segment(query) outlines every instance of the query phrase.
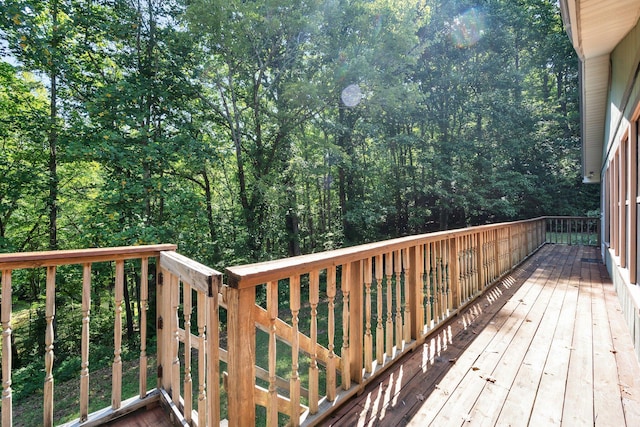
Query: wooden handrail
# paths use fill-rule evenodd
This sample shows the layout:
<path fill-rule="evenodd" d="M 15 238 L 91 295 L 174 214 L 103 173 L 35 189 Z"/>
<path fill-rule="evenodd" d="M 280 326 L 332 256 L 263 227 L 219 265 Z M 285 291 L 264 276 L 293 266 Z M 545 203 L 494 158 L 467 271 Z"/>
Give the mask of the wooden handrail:
<path fill-rule="evenodd" d="M 173 244 L 161 244 L 159 245 L 125 246 L 121 247 L 97 248 L 36 252 L 14 253 L 6 253 L 0 254 L 0 269 L 4 270 L 56 266 L 75 264 L 79 264 L 130 259 L 156 256 L 162 251 L 175 251 L 178 247 Z"/>
<path fill-rule="evenodd" d="M 45 354 L 44 426 L 53 424 L 53 376 L 56 267 L 63 265 L 82 265 L 82 360 L 80 376 L 80 418 L 74 425 L 113 418 L 152 399 L 168 399 L 174 414 L 202 426 L 220 424 L 221 408 L 226 405 L 229 426 L 254 425 L 257 405 L 266 407 L 267 425 L 279 423 L 279 414 L 289 416 L 291 426 L 318 423 L 348 397 L 359 392 L 402 355 L 422 343 L 440 325 L 472 301 L 548 240 L 547 233 L 577 235 L 588 224 L 589 233 L 600 226 L 598 218 L 570 217 L 545 217 L 410 236 L 314 254 L 226 268 L 227 284 L 223 284 L 221 273 L 176 253 L 172 244 L 11 254 L 0 254 L 0 271 L 2 275 L 2 425 L 12 425 L 11 382 L 11 305 L 12 271 L 17 269 L 47 267 Z M 88 359 L 92 262 L 114 262 L 115 294 L 114 318 L 113 401 L 105 419 L 87 413 L 89 381 Z M 140 259 L 141 300 L 140 313 L 140 395 L 132 401 L 121 402 L 122 364 L 121 355 L 124 266 L 128 259 Z M 146 390 L 148 281 L 150 258 L 157 258 L 157 331 L 158 390 Z M 256 330 L 266 332 L 269 344 L 256 349 Z M 192 351 L 198 351 L 198 374 L 192 378 Z M 268 366 L 257 366 L 257 351 L 268 357 Z M 223 406 L 218 385 L 223 377 L 227 402 Z M 226 310 L 227 325 L 219 324 L 219 308 Z M 219 332 L 226 333 L 226 349 L 220 348 Z M 221 374 L 219 362 L 226 362 L 228 373 Z M 282 372 L 282 357 L 286 357 L 287 372 Z M 320 378 L 324 381 L 324 396 L 320 391 Z M 283 355 L 280 344 L 290 349 Z"/>
<path fill-rule="evenodd" d="M 298 419 L 294 416 L 289 420 L 291 425 L 319 422 L 341 401 L 362 388 L 407 351 L 419 345 L 439 325 L 483 293 L 485 289 L 544 244 L 546 219 L 542 217 L 529 220 L 479 226 L 399 238 L 320 253 L 227 268 L 229 323 L 229 353 L 240 343 L 256 343 L 256 327 L 269 334 L 269 361 L 269 391 L 252 394 L 250 390 L 257 386 L 254 372 L 244 372 L 231 366 L 254 366 L 256 350 L 250 346 L 230 358 L 229 387 L 229 425 L 253 424 L 255 415 L 252 409 L 256 405 L 266 405 L 268 422 L 277 423 L 277 413 L 294 414 L 304 408 L 304 414 Z M 277 391 L 275 340 L 286 344 L 291 348 L 290 385 L 288 393 L 290 407 L 282 410 L 282 397 Z M 301 401 L 299 353 L 309 356 L 308 397 Z M 244 307 L 256 298 L 256 286 L 266 286 L 267 305 L 232 315 L 237 307 Z M 326 395 L 319 397 L 317 381 L 319 370 L 324 370 Z M 286 287 L 290 300 L 278 300 L 279 287 Z M 316 312 L 322 304 L 326 313 L 321 326 Z M 343 338 L 341 349 L 334 345 L 336 333 Z M 300 326 L 300 316 L 305 317 L 307 332 L 303 333 Z M 342 330 L 335 328 L 335 319 L 341 319 Z M 322 345 L 318 340 L 320 328 L 325 335 Z M 234 396 L 245 396 L 241 402 L 233 402 Z M 291 316 L 284 319 L 278 315 L 283 311 Z M 336 370 L 342 374 L 339 385 Z"/>
<path fill-rule="evenodd" d="M 594 217 L 578 217 L 574 216 L 570 217 L 552 216 L 546 217 L 546 243 L 573 244 L 579 244 L 595 246 L 600 246 L 600 218 Z"/>
<path fill-rule="evenodd" d="M 530 223 L 544 219 L 544 217 L 534 219 L 496 224 L 490 224 L 404 237 L 322 252 L 250 264 L 234 266 L 226 268 L 227 283 L 230 287 L 237 288 L 251 287 L 284 277 L 290 274 L 303 274 L 320 266 L 339 265 L 373 256 L 382 250 L 391 252 L 423 243 L 427 243 L 474 233 L 496 230 L 510 225 Z"/>
<path fill-rule="evenodd" d="M 80 423 L 91 419 L 91 423 L 107 420 L 138 406 L 139 401 L 156 398 L 159 394 L 153 393 L 149 394 L 146 388 L 146 340 L 148 291 L 147 287 L 149 258 L 158 257 L 162 251 L 172 251 L 176 249 L 175 244 L 137 246 L 20 253 L 0 254 L 0 270 L 2 274 L 2 334 L 3 338 L 2 357 L 2 426 L 12 425 L 11 357 L 13 328 L 11 320 L 12 303 L 11 298 L 12 274 L 14 270 L 46 267 L 45 330 L 44 377 L 43 392 L 43 414 L 42 425 L 53 426 L 54 404 L 53 396 L 54 384 L 53 369 L 55 358 L 55 337 L 54 324 L 56 320 L 56 281 L 57 267 L 65 265 L 82 265 L 81 313 L 82 325 L 81 339 L 80 406 Z M 88 366 L 91 281 L 91 265 L 100 262 L 115 262 L 114 356 L 112 366 L 112 399 L 111 410 L 104 412 L 106 418 L 95 417 L 88 414 L 89 384 L 89 371 Z M 140 329 L 140 395 L 133 401 L 127 401 L 126 407 L 122 407 L 121 391 L 122 387 L 122 322 L 124 275 L 124 262 L 131 259 L 141 259 L 140 288 L 141 292 Z"/>

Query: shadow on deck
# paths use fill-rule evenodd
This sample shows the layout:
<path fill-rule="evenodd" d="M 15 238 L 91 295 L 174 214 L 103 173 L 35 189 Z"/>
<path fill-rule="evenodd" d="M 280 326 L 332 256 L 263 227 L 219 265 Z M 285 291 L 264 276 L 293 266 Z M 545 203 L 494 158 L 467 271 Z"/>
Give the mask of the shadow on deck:
<path fill-rule="evenodd" d="M 11 355 L 12 351 L 12 278 L 21 279 L 18 270 L 46 268 L 43 407 L 43 425 L 54 425 L 55 287 L 59 266 L 76 265 L 73 280 L 82 283 L 81 369 L 79 395 L 80 417 L 68 423 L 68 427 L 106 424 L 120 418 L 116 425 L 155 425 L 160 421 L 180 420 L 183 424 L 218 426 L 227 418 L 232 425 L 385 425 L 427 424 L 450 425 L 483 421 L 490 425 L 529 420 L 547 423 L 566 419 L 585 426 L 601 420 L 640 426 L 637 399 L 638 364 L 619 310 L 615 318 L 617 300 L 595 249 L 571 244 L 598 244 L 598 219 L 542 217 L 534 219 L 405 237 L 297 257 L 226 268 L 226 284 L 221 273 L 175 252 L 175 244 L 9 254 L 0 254 L 2 294 L 2 425 L 12 425 Z M 93 264 L 106 262 L 114 279 L 114 356 L 111 368 L 111 405 L 90 414 L 89 365 L 91 294 L 94 283 Z M 139 280 L 141 309 L 138 314 L 140 357 L 138 372 L 124 371 L 122 356 L 124 290 L 130 268 Z M 139 383 L 139 394 L 123 400 L 123 381 Z M 154 408 L 158 403 L 170 408 L 171 418 Z M 147 354 L 149 342 L 158 342 L 155 356 Z M 150 363 L 155 364 L 158 379 L 148 378 Z M 564 243 L 570 246 L 545 245 L 546 241 Z M 149 303 L 155 299 L 155 312 L 149 312 Z M 158 421 L 144 421 L 153 414 Z M 147 326 L 157 321 L 155 331 Z"/>
<path fill-rule="evenodd" d="M 618 300 L 606 270 L 595 247 L 546 245 L 536 254 L 498 283 L 479 300 L 448 322 L 438 334 L 400 360 L 378 381 L 367 386 L 361 395 L 346 404 L 326 422 L 333 426 L 373 425 L 378 426 L 413 425 L 417 426 L 490 425 L 596 425 L 640 426 L 640 370 Z"/>

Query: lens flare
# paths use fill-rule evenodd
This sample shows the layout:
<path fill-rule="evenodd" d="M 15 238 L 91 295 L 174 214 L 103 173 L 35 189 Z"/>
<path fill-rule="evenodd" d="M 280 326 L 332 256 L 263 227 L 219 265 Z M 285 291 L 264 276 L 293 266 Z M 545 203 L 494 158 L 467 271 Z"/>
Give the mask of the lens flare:
<path fill-rule="evenodd" d="M 483 11 L 476 8 L 471 8 L 462 14 L 456 17 L 451 25 L 450 34 L 453 41 L 458 47 L 469 47 L 477 43 L 484 34 L 486 25 L 485 20 L 485 15 Z"/>
<path fill-rule="evenodd" d="M 341 97 L 342 101 L 346 107 L 354 107 L 358 105 L 362 99 L 362 93 L 360 87 L 356 84 L 351 84 L 342 90 Z"/>

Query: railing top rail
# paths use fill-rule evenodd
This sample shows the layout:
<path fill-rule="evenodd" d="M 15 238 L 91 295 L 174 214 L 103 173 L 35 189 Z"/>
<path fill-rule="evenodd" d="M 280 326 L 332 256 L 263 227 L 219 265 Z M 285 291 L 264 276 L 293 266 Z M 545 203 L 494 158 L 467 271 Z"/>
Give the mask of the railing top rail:
<path fill-rule="evenodd" d="M 157 245 L 147 245 L 84 249 L 17 253 L 0 254 L 0 270 L 9 269 L 31 268 L 63 265 L 88 263 L 158 256 L 161 251 L 175 251 L 178 247 L 173 244 L 159 244 Z"/>
<path fill-rule="evenodd" d="M 323 252 L 251 264 L 229 267 L 225 269 L 228 279 L 228 285 L 235 288 L 244 288 L 254 286 L 274 280 L 278 280 L 291 275 L 304 274 L 315 268 L 323 268 L 340 265 L 378 254 L 382 251 L 390 252 L 446 238 L 495 229 L 509 225 L 524 224 L 545 219 L 545 216 L 532 219 L 494 224 L 490 224 L 404 237 L 344 248 Z"/>
<path fill-rule="evenodd" d="M 162 268 L 170 272 L 182 280 L 186 281 L 193 287 L 211 297 L 215 295 L 222 284 L 222 273 L 216 270 L 199 263 L 175 252 L 164 251 L 160 253 L 160 261 Z"/>
<path fill-rule="evenodd" d="M 601 217 L 596 217 L 576 216 L 547 216 L 544 218 L 551 220 L 590 220 L 599 221 Z"/>

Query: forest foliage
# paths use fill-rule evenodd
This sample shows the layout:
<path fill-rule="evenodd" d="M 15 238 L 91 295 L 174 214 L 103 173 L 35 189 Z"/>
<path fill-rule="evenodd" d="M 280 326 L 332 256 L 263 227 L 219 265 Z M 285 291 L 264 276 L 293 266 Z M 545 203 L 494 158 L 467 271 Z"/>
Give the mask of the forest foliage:
<path fill-rule="evenodd" d="M 44 0 L 0 0 L 0 115 L 0 252 L 13 252 L 174 242 L 182 253 L 215 268 L 330 249 L 404 235 L 545 215 L 584 215 L 597 208 L 598 187 L 581 185 L 577 59 L 565 33 L 555 0 Z M 16 272 L 13 297 L 30 307 L 29 333 L 14 347 L 16 372 L 16 393 L 29 394 L 31 389 L 19 379 L 40 375 L 41 365 L 23 362 L 41 353 L 43 272 Z M 113 327 L 107 316 L 113 279 L 109 266 L 97 267 L 92 295 L 92 339 L 108 338 Z M 58 336 L 56 368 L 78 365 L 78 342 L 76 314 L 66 310 L 58 313 Z M 60 269 L 57 287 L 57 305 L 77 306 L 79 293 L 72 269 Z M 127 273 L 126 316 L 129 331 L 139 294 L 134 269 Z M 108 350 L 92 350 L 91 358 L 110 358 Z"/>
<path fill-rule="evenodd" d="M 181 251 L 209 265 L 219 266 L 311 252 L 396 236 L 543 215 L 583 214 L 596 207 L 597 188 L 580 185 L 577 59 L 567 39 L 555 1 L 308 0 L 212 1 L 103 0 L 2 0 L 1 19 L 5 60 L 0 67 L 0 157 L 0 248 L 1 252 L 173 242 Z"/>

